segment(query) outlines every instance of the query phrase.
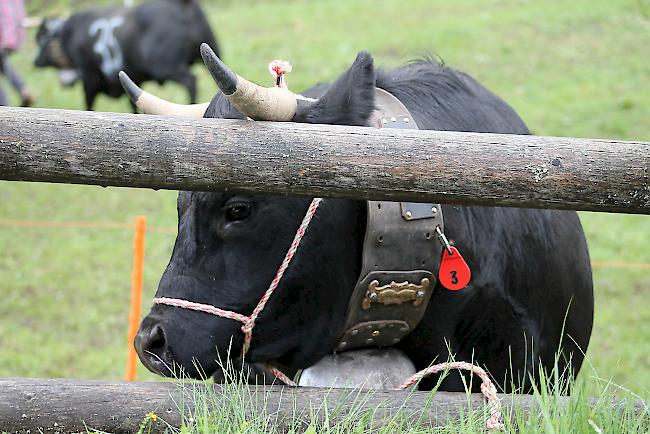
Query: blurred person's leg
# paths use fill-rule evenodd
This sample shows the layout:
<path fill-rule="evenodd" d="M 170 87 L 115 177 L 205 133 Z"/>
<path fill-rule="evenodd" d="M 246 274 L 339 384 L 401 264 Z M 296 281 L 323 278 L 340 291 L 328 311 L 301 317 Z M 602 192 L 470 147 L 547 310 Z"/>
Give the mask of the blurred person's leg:
<path fill-rule="evenodd" d="M 6 106 L 9 104 L 8 97 L 3 88 L 4 87 L 0 85 L 0 106 Z M 4 51 L 0 49 L 0 75 L 4 74 L 4 61 L 5 55 Z"/>
<path fill-rule="evenodd" d="M 6 94 L 2 86 L 0 86 L 0 106 L 4 106 L 8 105 L 8 99 Z"/>
<path fill-rule="evenodd" d="M 8 54 L 6 51 L 0 54 L 0 70 L 7 78 L 9 82 L 20 95 L 21 99 L 21 106 L 29 106 L 33 104 L 34 98 L 31 92 L 21 77 L 8 61 Z M 1 105 L 7 105 L 6 103 Z M 6 94 L 4 98 L 6 99 Z"/>

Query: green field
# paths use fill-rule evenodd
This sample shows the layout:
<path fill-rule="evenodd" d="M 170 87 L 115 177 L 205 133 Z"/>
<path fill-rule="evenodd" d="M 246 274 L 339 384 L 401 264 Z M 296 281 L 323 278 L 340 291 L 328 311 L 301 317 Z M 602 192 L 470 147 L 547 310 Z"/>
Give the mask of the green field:
<path fill-rule="evenodd" d="M 228 62 L 236 71 L 260 83 L 271 83 L 266 64 L 274 58 L 290 59 L 294 68 L 287 82 L 296 91 L 320 81 L 332 80 L 352 62 L 358 50 L 368 49 L 379 66 L 392 67 L 422 55 L 436 54 L 450 65 L 466 71 L 510 103 L 536 134 L 650 141 L 650 3 L 646 0 L 611 1 L 607 0 L 545 1 L 412 0 L 276 1 L 203 2 Z M 0 376 L 118 379 L 124 374 L 131 260 L 131 232 L 127 229 L 29 228 L 0 224 Z M 650 269 L 595 268 L 596 316 L 592 342 L 586 355 L 591 365 L 582 370 L 583 379 L 596 375 L 650 398 Z M 176 224 L 174 192 L 58 185 L 0 182 L 0 219 L 30 221 L 131 222 L 136 215 L 145 214 L 150 225 L 172 229 Z M 594 261 L 650 263 L 650 217 L 581 213 Z M 38 107 L 82 109 L 82 88 L 61 89 L 55 71 L 32 69 L 35 46 L 31 39 L 25 50 L 12 58 L 38 96 Z M 153 232 L 146 235 L 145 310 L 168 259 L 175 236 L 169 232 Z M 145 85 L 147 89 L 182 103 L 187 98 L 180 86 Z M 100 97 L 95 108 L 101 111 L 129 111 L 127 101 Z M 207 100 L 216 92 L 203 67 L 197 64 L 201 100 Z M 34 13 L 68 9 L 62 2 L 39 7 L 28 5 Z M 140 379 L 155 379 L 141 367 Z"/>

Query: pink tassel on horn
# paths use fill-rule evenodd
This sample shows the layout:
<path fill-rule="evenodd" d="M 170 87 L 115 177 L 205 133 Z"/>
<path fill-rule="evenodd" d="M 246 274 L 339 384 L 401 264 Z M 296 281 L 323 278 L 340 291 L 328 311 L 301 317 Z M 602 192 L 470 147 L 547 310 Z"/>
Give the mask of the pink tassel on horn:
<path fill-rule="evenodd" d="M 276 87 L 288 89 L 285 78 L 284 75 L 292 71 L 292 66 L 288 61 L 280 60 L 273 60 L 269 65 L 269 71 L 276 81 Z"/>

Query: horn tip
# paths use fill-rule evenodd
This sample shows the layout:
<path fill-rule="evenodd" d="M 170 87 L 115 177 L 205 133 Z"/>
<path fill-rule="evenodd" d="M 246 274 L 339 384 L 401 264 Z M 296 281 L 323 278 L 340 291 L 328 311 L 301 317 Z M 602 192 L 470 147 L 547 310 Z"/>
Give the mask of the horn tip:
<path fill-rule="evenodd" d="M 137 102 L 143 92 L 143 90 L 138 87 L 124 71 L 120 71 L 118 75 L 120 81 L 124 89 L 129 96 L 133 102 Z"/>
<path fill-rule="evenodd" d="M 209 45 L 208 43 L 204 42 L 200 44 L 200 51 L 202 55 L 212 52 L 213 54 L 213 51 Z"/>
<path fill-rule="evenodd" d="M 210 63 L 214 63 L 215 59 L 220 60 L 216 54 L 212 49 L 208 43 L 203 42 L 200 46 L 200 53 L 205 64 L 207 65 Z"/>
<path fill-rule="evenodd" d="M 202 43 L 200 47 L 201 56 L 207 68 L 218 86 L 225 95 L 232 95 L 237 89 L 237 77 L 218 57 L 207 43 Z"/>

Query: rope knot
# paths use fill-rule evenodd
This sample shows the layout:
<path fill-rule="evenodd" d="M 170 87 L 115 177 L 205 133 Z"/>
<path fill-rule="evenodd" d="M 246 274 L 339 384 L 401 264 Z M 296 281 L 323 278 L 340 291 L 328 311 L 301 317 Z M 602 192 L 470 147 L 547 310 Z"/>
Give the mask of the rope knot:
<path fill-rule="evenodd" d="M 271 61 L 268 67 L 271 75 L 275 78 L 276 82 L 276 87 L 279 87 L 287 89 L 286 81 L 284 75 L 291 72 L 292 68 L 291 64 L 287 61 L 281 60 L 276 60 Z"/>
<path fill-rule="evenodd" d="M 241 331 L 245 334 L 250 334 L 252 331 L 254 324 L 254 320 L 250 317 L 248 317 L 245 321 L 241 327 Z"/>

